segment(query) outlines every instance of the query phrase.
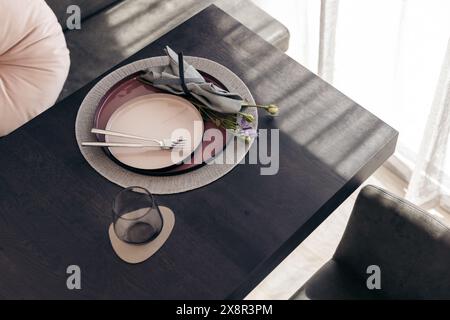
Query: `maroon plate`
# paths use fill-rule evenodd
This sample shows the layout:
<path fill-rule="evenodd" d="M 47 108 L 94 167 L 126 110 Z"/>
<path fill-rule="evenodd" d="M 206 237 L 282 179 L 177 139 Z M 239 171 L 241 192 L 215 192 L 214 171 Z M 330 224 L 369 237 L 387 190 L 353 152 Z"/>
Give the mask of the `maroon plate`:
<path fill-rule="evenodd" d="M 110 118 L 113 113 L 126 102 L 140 96 L 156 93 L 166 93 L 164 91 L 143 83 L 138 79 L 142 72 L 138 72 L 123 79 L 114 85 L 105 95 L 100 101 L 95 114 L 94 121 L 94 128 L 105 129 Z M 122 163 L 118 160 L 110 153 L 108 148 L 103 148 L 107 155 L 117 163 L 126 168 L 132 171 L 152 175 L 172 175 L 190 171 L 199 167 L 211 160 L 218 154 L 213 151 L 223 151 L 231 137 L 227 135 L 225 129 L 217 127 L 212 121 L 204 121 L 204 128 L 205 134 L 210 129 L 217 129 L 221 131 L 223 139 L 210 139 L 204 135 L 201 147 L 196 150 L 191 156 L 191 162 L 177 165 L 157 170 L 143 170 L 130 167 Z M 203 72 L 201 72 L 206 80 L 213 83 L 222 88 L 227 89 L 217 79 Z M 97 135 L 97 140 L 104 143 L 105 140 L 103 135 Z"/>

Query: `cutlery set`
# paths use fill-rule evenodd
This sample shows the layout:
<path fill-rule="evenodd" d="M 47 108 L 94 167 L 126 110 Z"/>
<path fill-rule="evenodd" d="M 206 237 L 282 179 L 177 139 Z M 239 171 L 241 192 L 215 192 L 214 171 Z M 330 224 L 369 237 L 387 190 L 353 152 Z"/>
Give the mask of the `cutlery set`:
<path fill-rule="evenodd" d="M 186 145 L 185 143 L 186 141 L 182 136 L 175 139 L 164 139 L 160 140 L 151 138 L 133 135 L 128 134 L 114 131 L 92 128 L 91 133 L 124 138 L 132 139 L 144 142 L 140 143 L 133 143 L 111 142 L 82 142 L 82 146 L 89 147 L 119 147 L 142 148 L 157 148 L 165 150 L 180 149 L 184 148 Z"/>

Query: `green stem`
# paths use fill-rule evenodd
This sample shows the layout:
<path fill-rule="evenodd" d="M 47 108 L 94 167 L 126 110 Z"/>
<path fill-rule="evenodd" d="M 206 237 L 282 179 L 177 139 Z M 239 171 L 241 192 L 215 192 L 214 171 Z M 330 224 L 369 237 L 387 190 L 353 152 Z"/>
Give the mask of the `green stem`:
<path fill-rule="evenodd" d="M 242 107 L 251 107 L 262 108 L 266 109 L 269 107 L 266 105 L 242 105 Z"/>

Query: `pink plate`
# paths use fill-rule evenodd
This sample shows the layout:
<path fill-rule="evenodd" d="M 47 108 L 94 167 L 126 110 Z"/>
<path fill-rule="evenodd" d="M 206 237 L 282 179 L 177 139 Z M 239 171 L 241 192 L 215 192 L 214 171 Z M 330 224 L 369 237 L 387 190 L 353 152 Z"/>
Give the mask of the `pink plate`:
<path fill-rule="evenodd" d="M 135 98 L 127 102 L 115 111 L 110 117 L 106 126 L 107 130 L 160 140 L 167 139 L 175 140 L 179 138 L 184 138 L 184 147 L 168 150 L 149 147 L 142 148 L 110 147 L 110 152 L 117 160 L 126 165 L 137 169 L 148 170 L 167 168 L 180 163 L 192 154 L 202 141 L 204 124 L 200 112 L 187 100 L 174 95 L 161 93 L 145 95 Z M 110 136 L 105 136 L 106 142 L 113 142 L 136 143 L 135 139 Z"/>
<path fill-rule="evenodd" d="M 170 167 L 154 166 L 154 168 L 159 167 L 159 169 L 149 169 L 148 165 L 142 165 L 142 163 L 134 163 L 128 162 L 123 158 L 119 159 L 117 152 L 113 155 L 114 147 L 110 151 L 107 147 L 103 149 L 114 161 L 130 170 L 144 174 L 155 175 L 170 175 L 177 174 L 189 171 L 199 167 L 213 158 L 224 149 L 231 136 L 227 135 L 224 129 L 219 127 L 207 120 L 204 124 L 204 130 L 205 134 L 198 148 L 190 155 L 190 159 L 187 163 L 177 164 L 172 163 Z M 165 92 L 150 85 L 145 84 L 139 81 L 140 71 L 123 79 L 113 86 L 105 95 L 101 100 L 97 108 L 94 120 L 94 127 L 101 129 L 106 129 L 109 121 L 113 115 L 117 110 L 131 101 L 139 97 L 164 93 Z M 212 129 L 218 129 L 222 134 L 222 139 L 208 137 L 208 133 Z M 220 82 L 211 76 L 202 72 L 206 80 L 219 86 L 225 88 Z M 97 135 L 98 141 L 105 141 L 104 135 Z"/>

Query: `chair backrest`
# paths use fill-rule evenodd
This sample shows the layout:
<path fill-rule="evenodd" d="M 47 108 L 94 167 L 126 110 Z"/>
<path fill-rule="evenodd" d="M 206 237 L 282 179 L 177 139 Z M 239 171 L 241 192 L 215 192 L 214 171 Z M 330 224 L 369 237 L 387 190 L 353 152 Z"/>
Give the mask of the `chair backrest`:
<path fill-rule="evenodd" d="M 366 186 L 360 193 L 356 202 L 346 230 L 334 256 L 335 260 L 349 268 L 364 281 L 372 274 L 367 272 L 368 266 L 373 265 L 379 266 L 381 273 L 381 293 L 389 298 L 435 299 L 442 298 L 450 298 L 450 229 L 428 213 L 408 202 L 374 186 Z"/>
<path fill-rule="evenodd" d="M 105 8 L 114 3 L 122 1 L 123 0 L 45 0 L 49 7 L 53 10 L 59 21 L 64 31 L 67 30 L 66 21 L 69 16 L 67 12 L 67 8 L 71 5 L 76 5 L 80 7 L 81 11 L 81 16 L 82 20 L 92 14 Z"/>

